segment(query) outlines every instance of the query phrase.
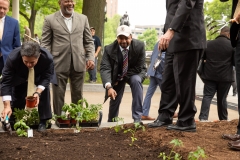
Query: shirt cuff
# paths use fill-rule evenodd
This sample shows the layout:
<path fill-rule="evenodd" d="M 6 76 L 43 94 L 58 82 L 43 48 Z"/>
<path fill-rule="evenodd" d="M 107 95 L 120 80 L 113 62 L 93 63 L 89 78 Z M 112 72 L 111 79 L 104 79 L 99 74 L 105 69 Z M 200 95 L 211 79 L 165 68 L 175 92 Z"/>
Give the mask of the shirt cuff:
<path fill-rule="evenodd" d="M 4 102 L 5 101 L 9 101 L 7 100 L 12 101 L 12 99 L 10 95 L 4 95 L 6 96 L 2 96 L 2 101 Z"/>
<path fill-rule="evenodd" d="M 106 87 L 106 86 L 110 85 L 111 87 L 111 83 L 109 82 L 108 81 L 105 85 L 105 89 Z"/>
<path fill-rule="evenodd" d="M 41 85 L 39 85 L 36 87 L 42 89 L 42 92 L 45 88 L 45 87 Z"/>

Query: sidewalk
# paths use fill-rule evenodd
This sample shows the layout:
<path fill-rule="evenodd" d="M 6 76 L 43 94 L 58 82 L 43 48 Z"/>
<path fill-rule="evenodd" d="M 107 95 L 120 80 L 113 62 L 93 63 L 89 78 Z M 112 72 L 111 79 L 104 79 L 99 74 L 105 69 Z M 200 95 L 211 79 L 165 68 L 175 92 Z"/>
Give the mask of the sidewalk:
<path fill-rule="evenodd" d="M 84 92 L 83 95 L 86 100 L 91 104 L 102 104 L 104 99 L 105 91 L 105 90 L 101 84 L 89 84 L 85 83 L 83 88 Z M 120 108 L 119 115 L 119 117 L 124 118 L 124 122 L 127 123 L 131 123 L 133 122 L 131 109 L 132 97 L 130 88 L 127 84 L 126 87 L 125 91 Z M 158 111 L 161 94 L 159 89 L 158 88 L 152 98 L 151 107 L 149 115 L 156 118 L 158 115 Z M 109 98 L 103 105 L 103 117 L 102 122 L 100 127 L 107 127 L 112 126 L 116 123 L 109 123 L 107 122 L 109 103 Z M 209 121 L 219 120 L 218 119 L 217 109 L 216 105 L 212 104 L 211 104 L 209 116 Z M 230 88 L 229 94 L 227 99 L 229 103 L 230 103 L 236 107 L 237 107 L 237 96 L 233 97 L 232 95 L 232 91 Z M 198 98 L 200 94 L 201 95 L 202 95 L 202 91 L 203 85 L 200 79 L 198 77 L 197 81 L 196 90 L 196 94 Z M 228 109 L 228 114 L 229 120 L 236 119 L 238 119 L 238 113 L 236 110 Z M 198 118 L 201 106 L 201 101 L 196 99 L 195 104 L 197 108 L 197 112 L 194 119 L 198 120 Z M 65 102 L 67 103 L 71 103 L 71 99 L 70 94 L 69 87 L 68 85 L 65 97 Z M 144 96 L 145 96 L 147 89 L 148 86 L 144 86 Z M 0 113 L 3 109 L 3 105 L 4 104 L 0 103 Z M 148 123 L 153 121 L 143 121 L 144 123 Z M 57 127 L 53 125 L 52 128 L 57 128 Z M 0 126 L 0 130 L 1 132 L 1 128 Z"/>

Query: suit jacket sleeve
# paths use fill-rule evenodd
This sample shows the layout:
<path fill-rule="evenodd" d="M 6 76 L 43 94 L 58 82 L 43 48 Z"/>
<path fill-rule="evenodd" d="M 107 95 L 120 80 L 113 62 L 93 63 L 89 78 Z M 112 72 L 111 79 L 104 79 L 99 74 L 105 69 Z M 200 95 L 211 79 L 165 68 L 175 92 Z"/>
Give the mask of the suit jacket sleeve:
<path fill-rule="evenodd" d="M 136 53 L 138 54 L 135 65 L 133 67 L 130 63 L 131 67 L 129 69 L 128 67 L 127 78 L 130 78 L 130 76 L 138 74 L 141 78 L 143 82 L 144 81 L 146 72 L 145 61 L 145 50 L 144 43 L 139 41 L 135 44 L 132 44 L 135 46 L 132 48 L 136 49 L 137 47 Z M 135 56 L 137 55 L 132 55 Z"/>
<path fill-rule="evenodd" d="M 52 33 L 53 35 L 52 31 L 51 26 L 47 18 L 45 18 L 42 32 L 42 39 L 41 46 L 45 48 L 52 53 L 51 49 L 52 37 Z"/>
<path fill-rule="evenodd" d="M 18 21 L 15 26 L 14 32 L 13 45 L 13 49 L 14 49 L 21 46 L 20 36 L 19 27 Z"/>
<path fill-rule="evenodd" d="M 112 67 L 110 62 L 110 58 L 108 54 L 106 53 L 110 51 L 107 49 L 109 48 L 105 47 L 103 57 L 102 55 L 102 60 L 100 66 L 100 70 L 103 87 L 105 88 L 105 84 L 108 82 L 112 83 L 112 77 L 111 79 L 112 74 L 111 76 L 112 72 Z"/>
<path fill-rule="evenodd" d="M 10 95 L 12 95 L 12 86 L 14 74 L 14 71 L 13 64 L 9 58 L 8 58 L 5 64 L 3 71 L 2 78 L 3 76 L 1 83 L 1 96 Z"/>
<path fill-rule="evenodd" d="M 86 59 L 89 60 L 95 61 L 94 55 L 95 53 L 94 47 L 93 40 L 90 30 L 88 20 L 86 16 L 86 18 L 84 27 L 83 38 L 83 43 L 86 53 Z"/>
<path fill-rule="evenodd" d="M 181 32 L 181 30 L 183 27 L 186 21 L 191 13 L 191 11 L 194 7 L 196 2 L 196 0 L 181 0 L 179 4 L 178 3 L 178 8 L 173 19 L 172 20 L 170 26 L 169 24 L 169 28 L 173 28 L 176 32 Z"/>

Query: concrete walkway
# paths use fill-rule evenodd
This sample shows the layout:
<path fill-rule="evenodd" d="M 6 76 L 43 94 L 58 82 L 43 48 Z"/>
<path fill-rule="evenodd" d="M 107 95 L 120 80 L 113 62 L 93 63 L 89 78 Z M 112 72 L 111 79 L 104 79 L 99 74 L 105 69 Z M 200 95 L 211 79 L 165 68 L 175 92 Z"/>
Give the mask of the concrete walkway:
<path fill-rule="evenodd" d="M 87 100 L 89 104 L 102 104 L 104 99 L 105 90 L 101 84 L 84 84 L 84 91 L 83 95 L 86 100 Z M 131 123 L 133 122 L 131 109 L 132 97 L 130 88 L 127 84 L 125 91 L 122 102 L 120 107 L 119 116 L 119 117 L 124 118 L 124 122 L 127 123 Z M 158 88 L 152 98 L 152 100 L 151 107 L 149 116 L 157 118 L 156 117 L 158 116 L 158 111 L 161 94 L 160 90 Z M 103 117 L 102 122 L 100 127 L 106 127 L 113 126 L 116 124 L 114 123 L 109 123 L 107 122 L 109 101 L 108 99 L 103 105 Z M 209 117 L 209 121 L 219 120 L 218 119 L 217 109 L 216 105 L 212 104 L 211 104 Z M 196 93 L 197 97 L 201 97 L 197 99 L 201 99 L 203 84 L 199 77 L 197 78 Z M 232 89 L 230 89 L 229 94 L 227 99 L 236 109 L 237 105 L 237 96 L 233 97 L 232 94 Z M 236 119 L 238 119 L 238 113 L 236 110 L 228 109 L 228 114 L 229 120 Z M 195 104 L 197 108 L 197 114 L 195 115 L 195 119 L 198 120 L 198 118 L 201 106 L 201 101 L 199 100 L 195 100 Z M 71 98 L 69 88 L 68 86 L 67 91 L 65 97 L 65 102 L 69 104 L 70 102 L 71 104 Z M 145 96 L 147 89 L 148 86 L 144 86 L 144 96 Z M 1 102 L 0 104 L 0 112 L 1 112 L 3 108 L 3 104 Z M 144 123 L 148 123 L 153 121 L 143 121 Z M 53 124 L 52 128 L 59 128 L 54 125 Z"/>

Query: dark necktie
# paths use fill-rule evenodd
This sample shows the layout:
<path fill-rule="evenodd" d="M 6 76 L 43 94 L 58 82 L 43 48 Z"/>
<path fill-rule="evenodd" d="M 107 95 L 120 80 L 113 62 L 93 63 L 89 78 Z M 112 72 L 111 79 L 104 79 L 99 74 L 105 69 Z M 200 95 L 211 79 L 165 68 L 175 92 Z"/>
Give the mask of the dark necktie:
<path fill-rule="evenodd" d="M 127 74 L 128 66 L 128 51 L 129 50 L 126 49 L 122 50 L 123 58 L 123 68 L 122 77 L 123 77 Z"/>

